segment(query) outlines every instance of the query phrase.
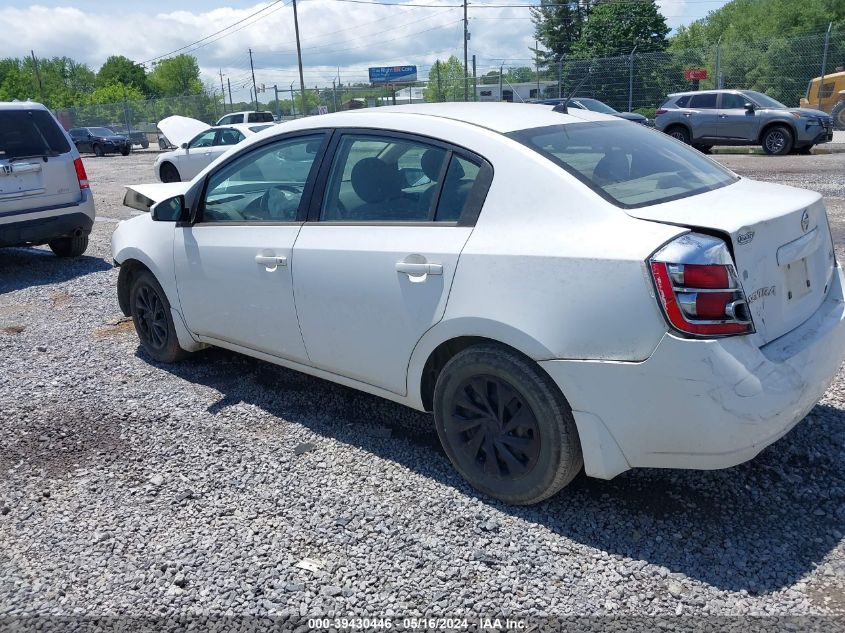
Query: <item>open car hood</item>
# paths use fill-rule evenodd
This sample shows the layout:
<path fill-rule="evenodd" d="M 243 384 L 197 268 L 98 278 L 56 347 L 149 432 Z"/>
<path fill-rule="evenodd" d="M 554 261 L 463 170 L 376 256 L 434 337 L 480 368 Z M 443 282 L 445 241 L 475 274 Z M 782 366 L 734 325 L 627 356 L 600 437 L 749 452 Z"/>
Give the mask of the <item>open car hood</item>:
<path fill-rule="evenodd" d="M 130 185 L 126 186 L 126 191 L 123 202 L 124 206 L 143 211 L 148 212 L 153 205 L 157 203 L 175 196 L 186 194 L 192 182 L 174 182 L 172 183 L 158 183 L 134 185 Z"/>
<path fill-rule="evenodd" d="M 175 115 L 166 118 L 158 122 L 158 127 L 166 138 L 174 145 L 178 147 L 194 138 L 198 134 L 210 128 L 211 126 L 196 119 Z"/>

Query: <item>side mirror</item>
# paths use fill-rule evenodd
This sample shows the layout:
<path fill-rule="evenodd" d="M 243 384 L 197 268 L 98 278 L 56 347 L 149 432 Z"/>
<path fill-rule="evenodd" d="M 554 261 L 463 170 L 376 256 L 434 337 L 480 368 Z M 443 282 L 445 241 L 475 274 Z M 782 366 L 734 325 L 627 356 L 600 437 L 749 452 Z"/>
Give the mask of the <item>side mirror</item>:
<path fill-rule="evenodd" d="M 185 200 L 184 195 L 179 195 L 174 197 L 166 199 L 152 206 L 150 210 L 151 216 L 153 221 L 168 222 L 178 222 L 187 220 L 188 213 L 185 207 Z"/>
<path fill-rule="evenodd" d="M 180 147 L 187 150 L 188 148 L 188 144 L 187 142 L 183 142 Z"/>
<path fill-rule="evenodd" d="M 750 102 L 746 102 L 744 105 L 745 110 L 749 111 L 750 112 L 754 112 L 755 108 L 754 104 Z"/>

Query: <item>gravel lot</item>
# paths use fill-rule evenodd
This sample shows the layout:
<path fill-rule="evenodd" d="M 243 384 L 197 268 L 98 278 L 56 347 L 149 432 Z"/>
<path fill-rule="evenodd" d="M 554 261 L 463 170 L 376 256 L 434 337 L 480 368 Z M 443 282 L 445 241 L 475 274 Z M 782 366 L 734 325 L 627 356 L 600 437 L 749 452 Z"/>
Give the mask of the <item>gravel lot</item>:
<path fill-rule="evenodd" d="M 773 615 L 845 615 L 845 373 L 841 373 L 823 400 L 797 428 L 749 464 L 714 472 L 639 470 L 606 482 L 580 476 L 558 496 L 534 508 L 511 508 L 478 496 L 455 473 L 438 445 L 431 418 L 379 399 L 235 354 L 212 349 L 176 366 L 156 365 L 140 352 L 131 322 L 122 321 L 115 294 L 117 271 L 111 267 L 109 240 L 117 220 L 135 213 L 120 206 L 124 183 L 151 181 L 154 152 L 85 160 L 100 215 L 86 257 L 60 262 L 45 248 L 0 250 L 0 630 L 4 616 L 246 614 L 400 616 L 405 614 L 558 616 L 615 614 L 660 616 Z M 841 260 L 845 246 L 845 154 L 779 158 L 731 155 L 717 158 L 744 175 L 821 190 L 828 201 Z M 297 566 L 303 559 L 314 559 L 311 570 Z"/>

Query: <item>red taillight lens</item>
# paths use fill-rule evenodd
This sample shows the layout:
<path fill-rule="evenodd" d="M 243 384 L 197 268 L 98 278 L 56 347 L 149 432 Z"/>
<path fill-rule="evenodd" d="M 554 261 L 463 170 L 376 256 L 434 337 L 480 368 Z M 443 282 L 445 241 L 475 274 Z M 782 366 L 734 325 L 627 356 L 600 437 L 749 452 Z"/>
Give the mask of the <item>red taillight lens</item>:
<path fill-rule="evenodd" d="M 659 251 L 650 261 L 650 267 L 661 305 L 671 325 L 680 332 L 703 337 L 750 333 L 754 331 L 744 293 L 739 285 L 730 256 L 724 243 L 714 238 L 689 233 L 684 241 L 676 240 Z M 685 263 L 697 260 L 701 261 L 714 260 L 721 263 Z"/>
<path fill-rule="evenodd" d="M 664 114 L 668 112 L 668 110 L 664 108 L 658 108 L 655 113 L 657 115 L 659 115 Z"/>
<path fill-rule="evenodd" d="M 74 161 L 74 166 L 79 185 L 80 190 L 89 189 L 89 184 L 86 172 L 81 158 L 76 158 Z"/>

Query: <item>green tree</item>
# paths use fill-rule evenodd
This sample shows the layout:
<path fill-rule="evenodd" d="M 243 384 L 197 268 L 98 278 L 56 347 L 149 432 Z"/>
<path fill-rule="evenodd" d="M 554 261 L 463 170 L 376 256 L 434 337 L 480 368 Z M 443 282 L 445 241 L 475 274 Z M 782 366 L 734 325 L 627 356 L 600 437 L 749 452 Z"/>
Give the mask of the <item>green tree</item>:
<path fill-rule="evenodd" d="M 98 87 L 89 94 L 85 100 L 87 104 L 107 104 L 118 103 L 122 104 L 124 100 L 124 94 L 127 101 L 143 101 L 145 97 L 144 93 L 134 86 L 130 85 L 125 87 L 115 83 Z"/>
<path fill-rule="evenodd" d="M 532 49 L 538 57 L 538 61 L 541 67 L 546 67 L 571 54 L 576 41 L 580 38 L 583 26 L 588 15 L 592 4 L 591 0 L 541 0 L 540 5 L 530 8 L 531 18 L 535 28 L 535 38 L 547 50 L 538 50 Z"/>
<path fill-rule="evenodd" d="M 146 74 L 143 67 L 126 57 L 119 55 L 114 55 L 107 58 L 97 73 L 97 82 L 99 86 L 108 86 L 114 84 L 123 84 L 128 87 L 133 87 L 146 95 L 150 92 Z"/>
<path fill-rule="evenodd" d="M 524 66 L 522 67 L 509 68 L 505 75 L 505 80 L 511 84 L 518 83 L 525 83 L 533 81 L 536 79 L 535 71 L 529 67 Z"/>
<path fill-rule="evenodd" d="M 148 79 L 154 94 L 161 97 L 170 97 L 192 95 L 197 95 L 203 93 L 203 85 L 200 79 L 200 72 L 197 60 L 193 55 L 181 54 L 174 57 L 160 61 L 149 75 Z"/>
<path fill-rule="evenodd" d="M 437 60 L 430 70 L 428 84 L 424 91 L 425 102 L 462 101 L 464 97 L 464 85 L 465 77 L 463 63 L 453 54 L 445 63 Z"/>
<path fill-rule="evenodd" d="M 583 26 L 578 40 L 573 47 L 573 52 L 582 58 L 597 58 L 615 56 L 630 53 L 636 45 L 638 53 L 664 50 L 668 43 L 666 37 L 670 30 L 654 0 L 639 0 L 635 2 L 618 3 L 614 2 L 604 2 L 593 6 Z"/>

